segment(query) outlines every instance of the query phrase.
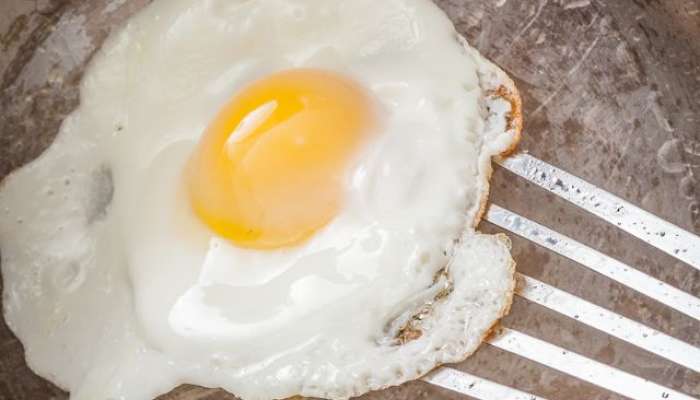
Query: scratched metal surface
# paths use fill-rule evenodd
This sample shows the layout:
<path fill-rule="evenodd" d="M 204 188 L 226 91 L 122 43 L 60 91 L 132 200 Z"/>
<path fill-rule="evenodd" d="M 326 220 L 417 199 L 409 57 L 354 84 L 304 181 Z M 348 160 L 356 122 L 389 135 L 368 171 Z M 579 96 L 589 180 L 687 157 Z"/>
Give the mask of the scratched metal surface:
<path fill-rule="evenodd" d="M 513 75 L 525 100 L 526 129 L 522 148 L 689 230 L 700 234 L 700 51 L 700 0 L 436 0 L 471 43 Z M 78 102 L 77 85 L 86 62 L 111 30 L 150 0 L 0 0 L 0 178 L 38 155 L 51 141 L 62 119 Z M 499 169 L 494 178 L 493 199 L 501 205 L 551 227 L 691 293 L 700 295 L 700 273 L 690 271 L 678 262 Z M 518 270 L 700 347 L 700 324 L 582 267 L 517 238 L 513 238 Z M 516 298 L 512 313 L 503 324 L 700 398 L 700 376 L 540 307 Z M 470 359 L 455 367 L 550 399 L 619 399 L 619 396 L 485 345 Z M 34 400 L 65 399 L 67 395 L 34 374 L 24 364 L 21 345 L 0 320 L 0 399 Z M 465 397 L 418 382 L 368 395 L 365 399 L 461 399 Z M 233 398 L 221 391 L 184 386 L 163 398 L 171 400 L 216 400 Z M 482 229 L 491 232 L 499 230 L 484 222 Z"/>

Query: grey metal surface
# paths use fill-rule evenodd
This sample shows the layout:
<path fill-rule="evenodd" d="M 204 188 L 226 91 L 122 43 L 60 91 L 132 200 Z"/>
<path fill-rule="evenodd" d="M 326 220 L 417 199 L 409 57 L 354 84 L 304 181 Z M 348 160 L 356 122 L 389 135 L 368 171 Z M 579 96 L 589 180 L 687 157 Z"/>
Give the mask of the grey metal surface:
<path fill-rule="evenodd" d="M 437 0 L 472 44 L 512 74 L 524 96 L 526 127 L 522 148 L 691 232 L 700 233 L 700 56 L 700 0 Z M 78 104 L 77 85 L 86 62 L 110 31 L 149 0 L 0 0 L 0 178 L 38 155 L 51 141 L 63 117 Z M 493 197 L 496 203 L 558 231 L 695 296 L 700 295 L 700 273 L 660 251 L 501 169 L 494 176 Z M 700 323 L 565 258 L 512 235 L 518 271 L 696 346 L 700 346 Z M 700 375 L 519 297 L 504 325 L 606 364 L 695 397 L 700 397 Z M 550 399 L 617 399 L 622 397 L 486 344 L 469 360 L 453 368 Z M 0 399 L 65 399 L 65 394 L 30 372 L 23 361 L 21 346 L 4 325 L 0 324 Z M 366 399 L 462 399 L 466 397 L 418 381 L 400 387 L 368 395 Z M 230 396 L 215 390 L 185 387 L 167 396 L 168 400 L 226 399 Z M 490 232 L 501 231 L 496 226 L 484 222 L 483 229 Z"/>

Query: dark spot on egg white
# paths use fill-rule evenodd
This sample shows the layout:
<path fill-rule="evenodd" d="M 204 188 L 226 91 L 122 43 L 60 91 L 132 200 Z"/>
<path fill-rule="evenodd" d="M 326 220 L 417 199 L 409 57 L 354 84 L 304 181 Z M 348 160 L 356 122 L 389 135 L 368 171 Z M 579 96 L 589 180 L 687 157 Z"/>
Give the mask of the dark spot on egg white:
<path fill-rule="evenodd" d="M 114 186 L 112 170 L 109 166 L 104 165 L 93 172 L 90 190 L 90 199 L 87 211 L 87 218 L 88 224 L 92 224 L 101 220 L 107 215 L 109 207 L 112 202 L 114 194 Z"/>

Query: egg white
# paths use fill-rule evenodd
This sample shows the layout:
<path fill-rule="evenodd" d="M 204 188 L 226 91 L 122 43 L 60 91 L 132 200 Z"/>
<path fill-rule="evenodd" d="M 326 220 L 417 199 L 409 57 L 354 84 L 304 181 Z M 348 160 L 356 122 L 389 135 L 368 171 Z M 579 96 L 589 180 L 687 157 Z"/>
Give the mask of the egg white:
<path fill-rule="evenodd" d="M 488 188 L 490 158 L 510 148 L 514 138 L 501 118 L 493 118 L 494 109 L 509 107 L 506 101 L 487 106 L 491 81 L 502 79 L 502 72 L 462 43 L 447 17 L 428 0 L 204 0 L 156 0 L 107 41 L 90 65 L 81 85 L 81 106 L 65 120 L 54 144 L 37 160 L 8 177 L 0 191 L 0 237 L 6 320 L 24 345 L 31 369 L 71 392 L 71 399 L 150 399 L 182 383 L 223 388 L 245 399 L 285 398 L 295 395 L 345 398 L 417 378 L 442 363 L 459 361 L 474 351 L 492 325 L 508 308 L 513 288 L 513 264 L 505 239 L 476 233 L 473 228 Z M 334 70 L 359 81 L 378 101 L 383 129 L 346 174 L 346 196 L 342 213 L 304 245 L 275 251 L 244 250 L 212 234 L 192 213 L 183 192 L 182 171 L 202 132 L 222 105 L 245 84 L 273 72 L 301 66 Z"/>

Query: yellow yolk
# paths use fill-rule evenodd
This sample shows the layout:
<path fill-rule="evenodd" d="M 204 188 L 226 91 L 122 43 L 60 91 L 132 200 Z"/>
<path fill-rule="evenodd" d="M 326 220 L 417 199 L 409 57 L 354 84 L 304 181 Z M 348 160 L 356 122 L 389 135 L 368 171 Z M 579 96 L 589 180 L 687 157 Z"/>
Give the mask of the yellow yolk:
<path fill-rule="evenodd" d="M 347 167 L 362 144 L 374 130 L 375 118 L 370 97 L 357 83 L 337 74 L 319 70 L 299 69 L 271 75 L 247 87 L 230 101 L 207 128 L 188 166 L 186 178 L 192 207 L 197 216 L 215 232 L 241 246 L 264 249 L 294 245 L 308 238 L 337 215 L 342 203 L 343 181 Z"/>

